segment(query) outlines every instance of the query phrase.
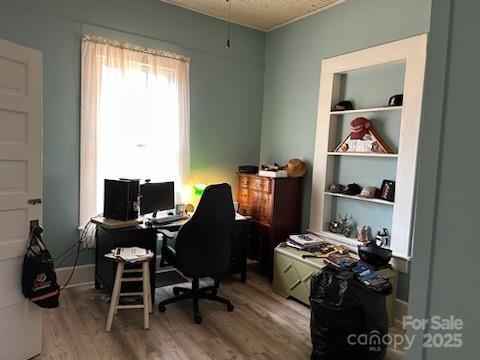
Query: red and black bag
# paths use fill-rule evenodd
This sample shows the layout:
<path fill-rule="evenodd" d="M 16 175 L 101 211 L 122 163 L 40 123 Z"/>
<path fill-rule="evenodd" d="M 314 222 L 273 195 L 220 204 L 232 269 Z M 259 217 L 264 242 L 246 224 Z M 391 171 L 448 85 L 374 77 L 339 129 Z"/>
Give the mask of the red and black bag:
<path fill-rule="evenodd" d="M 30 239 L 30 243 L 25 256 L 23 264 L 22 285 L 23 294 L 33 302 L 43 308 L 54 308 L 59 306 L 59 298 L 60 290 L 58 285 L 54 268 L 53 258 L 51 256 L 42 239 L 41 234 L 43 230 L 39 225 L 31 230 Z"/>

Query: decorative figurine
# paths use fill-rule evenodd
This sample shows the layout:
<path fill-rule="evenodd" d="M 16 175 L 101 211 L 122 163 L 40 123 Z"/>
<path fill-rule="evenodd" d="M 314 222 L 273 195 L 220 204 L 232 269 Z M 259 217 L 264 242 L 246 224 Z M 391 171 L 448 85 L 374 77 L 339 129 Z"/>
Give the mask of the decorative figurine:
<path fill-rule="evenodd" d="M 345 214 L 344 216 L 339 216 L 336 221 L 331 221 L 328 225 L 329 232 L 342 234 L 346 237 L 350 237 L 352 234 L 352 229 L 354 226 L 353 222 L 351 220 L 349 215 Z"/>
<path fill-rule="evenodd" d="M 378 230 L 378 231 L 375 238 L 375 241 L 378 246 L 384 246 L 388 244 L 389 242 L 389 232 L 387 228 L 382 228 L 384 229 Z"/>
<path fill-rule="evenodd" d="M 358 228 L 358 241 L 362 243 L 365 243 L 369 241 L 368 236 L 369 231 L 369 227 L 367 225 L 363 225 L 363 226 Z"/>

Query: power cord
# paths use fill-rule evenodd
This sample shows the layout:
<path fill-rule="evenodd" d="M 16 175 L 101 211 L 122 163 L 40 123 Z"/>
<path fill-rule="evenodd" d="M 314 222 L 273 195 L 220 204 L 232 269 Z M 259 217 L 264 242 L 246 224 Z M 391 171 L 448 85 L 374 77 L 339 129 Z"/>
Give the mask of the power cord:
<path fill-rule="evenodd" d="M 71 258 L 72 256 L 76 256 L 77 253 L 75 252 L 67 255 L 57 264 L 56 265 L 57 268 L 60 268 L 66 260 Z M 89 249 L 82 249 L 81 248 L 80 253 L 82 253 L 88 250 Z"/>
<path fill-rule="evenodd" d="M 59 255 L 54 258 L 55 261 L 58 260 L 68 253 L 69 251 L 80 243 L 81 244 L 86 242 L 88 238 L 89 234 L 89 233 L 93 231 L 95 227 L 93 222 L 89 221 L 82 230 L 79 240 L 75 242 L 65 250 Z M 68 257 L 71 256 L 70 254 Z"/>
<path fill-rule="evenodd" d="M 64 256 L 76 245 L 77 247 L 75 255 L 76 256 L 72 270 L 66 282 L 60 289 L 60 291 L 66 288 L 71 280 L 75 271 L 77 266 L 80 253 L 86 249 L 81 250 L 81 244 L 86 240 L 89 233 L 96 225 L 90 221 L 83 227 L 79 240 L 64 251 L 58 256 L 54 259 L 57 260 L 61 258 L 61 257 L 66 256 L 60 261 L 59 265 L 63 264 L 64 261 L 71 256 L 75 254 L 71 254 Z"/>
<path fill-rule="evenodd" d="M 65 255 L 73 248 L 79 244 L 77 243 L 81 243 L 81 241 L 79 240 L 74 243 L 67 249 L 61 253 L 61 254 L 54 258 L 55 261 L 59 260 L 61 258 Z M 67 256 L 68 258 L 71 254 Z"/>
<path fill-rule="evenodd" d="M 81 243 L 80 240 L 78 243 L 76 256 L 74 264 L 72 270 L 68 279 L 65 283 L 60 289 L 60 291 L 66 288 L 66 287 L 69 283 L 71 280 L 76 269 L 80 253 L 80 249 Z"/>

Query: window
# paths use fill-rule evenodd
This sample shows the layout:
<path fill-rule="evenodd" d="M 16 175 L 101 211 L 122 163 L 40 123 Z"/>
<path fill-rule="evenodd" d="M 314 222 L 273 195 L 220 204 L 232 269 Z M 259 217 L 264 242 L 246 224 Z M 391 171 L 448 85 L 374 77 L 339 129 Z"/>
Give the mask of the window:
<path fill-rule="evenodd" d="M 80 225 L 85 224 L 89 218 L 103 211 L 103 195 L 104 179 L 128 178 L 157 181 L 175 181 L 177 191 L 181 189 L 186 180 L 189 166 L 188 126 L 189 102 L 189 60 L 178 56 L 139 49 L 131 46 L 108 42 L 99 38 L 85 37 L 82 44 L 82 109 Z"/>

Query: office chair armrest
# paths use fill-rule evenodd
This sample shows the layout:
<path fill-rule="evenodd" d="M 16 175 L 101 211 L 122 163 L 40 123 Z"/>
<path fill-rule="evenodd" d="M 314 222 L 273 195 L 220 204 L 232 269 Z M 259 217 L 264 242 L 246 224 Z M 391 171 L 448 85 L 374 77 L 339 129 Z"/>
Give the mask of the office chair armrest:
<path fill-rule="evenodd" d="M 172 247 L 168 245 L 168 240 L 173 240 L 179 232 L 173 232 L 165 229 L 161 229 L 157 232 L 163 235 L 161 250 L 161 256 L 160 267 L 163 267 L 167 265 L 174 265 L 171 261 L 170 257 L 168 255 L 168 250 L 169 246 L 172 249 L 171 251 L 175 252 L 174 247 Z"/>
<path fill-rule="evenodd" d="M 167 238 L 171 239 L 175 238 L 175 237 L 178 232 L 174 232 L 164 229 L 162 229 L 157 231 Z"/>

